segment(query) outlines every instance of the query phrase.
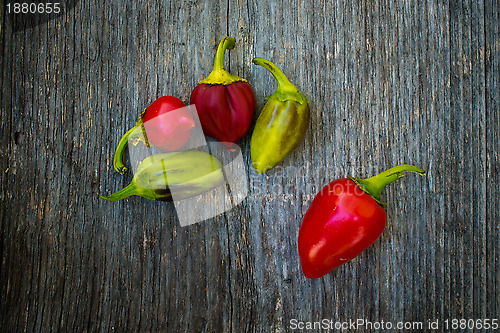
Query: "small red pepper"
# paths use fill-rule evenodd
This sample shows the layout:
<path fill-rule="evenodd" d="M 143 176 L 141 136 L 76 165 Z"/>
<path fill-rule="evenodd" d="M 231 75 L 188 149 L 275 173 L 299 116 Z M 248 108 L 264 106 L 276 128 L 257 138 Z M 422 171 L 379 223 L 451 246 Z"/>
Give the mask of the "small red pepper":
<path fill-rule="evenodd" d="M 255 97 L 251 86 L 245 79 L 231 74 L 224 69 L 224 59 L 225 49 L 234 49 L 235 39 L 231 37 L 224 37 L 221 41 L 218 47 L 215 58 L 213 70 L 208 77 L 201 81 L 194 89 L 191 94 L 190 103 L 196 105 L 196 107 L 203 130 L 206 135 L 216 139 L 223 143 L 227 143 L 228 148 L 239 139 L 246 135 L 250 128 L 255 110 Z"/>
<path fill-rule="evenodd" d="M 353 259 L 377 240 L 385 228 L 386 222 L 385 203 L 380 201 L 380 196 L 384 187 L 402 177 L 406 171 L 411 171 L 424 174 L 423 170 L 410 165 L 400 165 L 367 179 L 355 179 L 351 177 L 332 181 L 317 194 L 304 216 L 299 232 L 298 241 L 298 249 L 303 273 L 308 278 L 320 278 L 341 265 Z"/>
<path fill-rule="evenodd" d="M 141 114 L 140 119 L 133 128 L 123 135 L 117 147 L 114 158 L 114 169 L 121 174 L 128 170 L 123 163 L 123 155 L 130 136 L 135 132 L 138 127 L 141 127 L 146 140 L 145 144 L 154 146 L 168 152 L 173 152 L 183 147 L 190 139 L 192 130 L 196 124 L 190 111 L 180 99 L 172 96 L 162 96 L 156 100 Z"/>
<path fill-rule="evenodd" d="M 147 109 L 142 118 L 143 123 L 147 139 L 150 144 L 168 152 L 175 151 L 181 148 L 189 141 L 192 130 L 196 125 L 190 111 L 180 99 L 172 96 L 163 96 L 154 101 Z"/>

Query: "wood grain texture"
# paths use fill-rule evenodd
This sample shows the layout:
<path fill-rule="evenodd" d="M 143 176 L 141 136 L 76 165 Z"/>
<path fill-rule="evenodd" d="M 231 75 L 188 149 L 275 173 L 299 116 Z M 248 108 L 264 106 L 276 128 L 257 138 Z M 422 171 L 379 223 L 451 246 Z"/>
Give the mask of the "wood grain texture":
<path fill-rule="evenodd" d="M 0 163 L 1 191 L 0 228 L 0 332 L 96 331 L 101 332 L 292 332 L 289 320 L 317 321 L 325 318 L 340 322 L 362 318 L 373 321 L 426 321 L 459 318 L 498 318 L 500 310 L 500 132 L 500 4 L 497 0 L 359 1 L 327 0 L 145 1 L 128 2 L 108 0 L 98 2 L 73 1 L 74 8 L 53 19 L 19 28 L 20 21 L 1 7 Z M 134 125 L 142 109 L 162 95 L 174 95 L 186 102 L 198 81 L 210 73 L 216 46 L 223 35 L 235 36 L 238 44 L 226 57 L 227 67 L 253 84 L 259 111 L 276 86 L 269 72 L 250 63 L 257 55 L 275 62 L 311 101 L 311 122 L 304 143 L 277 168 L 265 175 L 257 175 L 250 166 L 249 135 L 239 142 L 248 168 L 249 196 L 242 204 L 225 214 L 188 227 L 180 228 L 173 204 L 147 201 L 136 197 L 113 203 L 98 198 L 126 186 L 133 176 L 116 174 L 112 166 L 113 151 L 124 132 Z M 385 190 L 388 224 L 381 238 L 357 258 L 321 279 L 309 280 L 301 272 L 296 242 L 301 219 L 317 191 L 331 179 L 349 176 L 366 177 L 403 162 L 426 168 L 427 176 L 409 175 Z"/>

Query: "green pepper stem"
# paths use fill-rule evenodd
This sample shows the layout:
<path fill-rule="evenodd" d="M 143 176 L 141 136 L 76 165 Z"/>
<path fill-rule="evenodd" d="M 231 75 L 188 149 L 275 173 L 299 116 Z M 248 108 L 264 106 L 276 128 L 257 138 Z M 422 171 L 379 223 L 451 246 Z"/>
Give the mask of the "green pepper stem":
<path fill-rule="evenodd" d="M 118 201 L 128 197 L 135 194 L 136 190 L 138 189 L 135 183 L 136 182 L 131 182 L 128 186 L 112 194 L 108 197 L 100 195 L 101 198 L 110 201 Z"/>
<path fill-rule="evenodd" d="M 138 195 L 150 200 L 155 200 L 155 196 L 153 190 L 149 189 L 145 189 L 139 188 L 133 180 L 129 185 L 122 189 L 112 194 L 108 197 L 100 195 L 101 198 L 110 201 L 118 201 L 133 195 Z"/>
<path fill-rule="evenodd" d="M 235 82 L 247 82 L 247 80 L 237 76 L 231 74 L 225 70 L 224 65 L 224 61 L 225 51 L 233 49 L 235 45 L 235 38 L 226 36 L 221 41 L 216 52 L 213 69 L 209 76 L 202 80 L 199 84 L 222 85 L 228 85 Z"/>
<path fill-rule="evenodd" d="M 267 69 L 274 76 L 277 81 L 278 86 L 275 90 L 282 92 L 297 93 L 298 89 L 292 84 L 286 76 L 275 64 L 268 60 L 260 57 L 256 57 L 251 61 L 255 64 L 263 67 Z"/>
<path fill-rule="evenodd" d="M 353 179 L 363 190 L 371 195 L 375 199 L 380 203 L 380 196 L 383 189 L 389 184 L 403 177 L 404 173 L 409 171 L 424 175 L 425 171 L 421 169 L 411 165 L 399 165 L 381 173 L 375 176 L 365 179 Z"/>
<path fill-rule="evenodd" d="M 216 71 L 225 71 L 224 64 L 225 51 L 227 50 L 231 50 L 234 48 L 235 44 L 235 39 L 232 37 L 225 36 L 221 41 L 216 52 L 216 56 L 215 57 L 213 70 Z"/>
<path fill-rule="evenodd" d="M 128 140 L 131 133 L 135 130 L 137 126 L 133 126 L 130 130 L 126 132 L 120 140 L 114 155 L 113 164 L 114 168 L 119 174 L 123 174 L 128 170 L 127 168 L 123 163 L 123 157 L 124 151 L 128 144 Z"/>

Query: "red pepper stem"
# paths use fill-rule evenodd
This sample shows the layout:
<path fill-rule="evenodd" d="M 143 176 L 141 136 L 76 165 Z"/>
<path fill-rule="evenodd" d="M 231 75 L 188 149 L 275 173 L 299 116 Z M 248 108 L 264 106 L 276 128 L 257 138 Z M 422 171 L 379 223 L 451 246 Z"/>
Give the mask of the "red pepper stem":
<path fill-rule="evenodd" d="M 265 68 L 274 76 L 277 81 L 278 85 L 276 89 L 276 93 L 281 94 L 297 94 L 298 90 L 289 80 L 286 76 L 275 64 L 268 60 L 260 57 L 256 57 L 251 61 L 255 64 L 261 66 Z"/>
<path fill-rule="evenodd" d="M 116 150 L 115 153 L 113 163 L 114 168 L 118 173 L 123 174 L 127 171 L 127 167 L 123 164 L 123 157 L 124 151 L 128 144 L 128 140 L 131 133 L 135 130 L 137 126 L 133 126 L 130 130 L 126 132 L 120 140 Z"/>
<path fill-rule="evenodd" d="M 411 165 L 399 165 L 381 173 L 375 176 L 365 179 L 355 179 L 355 181 L 363 190 L 371 195 L 375 199 L 380 202 L 380 196 L 383 189 L 389 184 L 403 177 L 404 173 L 409 171 L 424 175 L 425 171 L 421 169 Z"/>

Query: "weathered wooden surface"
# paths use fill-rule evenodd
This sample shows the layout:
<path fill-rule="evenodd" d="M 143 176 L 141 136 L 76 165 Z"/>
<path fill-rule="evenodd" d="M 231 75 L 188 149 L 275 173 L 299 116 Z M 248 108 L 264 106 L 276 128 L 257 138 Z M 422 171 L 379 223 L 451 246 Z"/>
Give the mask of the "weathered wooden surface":
<path fill-rule="evenodd" d="M 325 318 L 340 322 L 362 318 L 374 321 L 415 321 L 498 318 L 500 309 L 500 202 L 500 104 L 500 1 L 387 1 L 299 0 L 227 1 L 105 1 L 77 1 L 73 9 L 52 20 L 13 33 L 13 18 L 2 9 L 1 44 L 0 174 L 1 178 L 0 243 L 0 332 L 47 332 L 52 331 L 291 332 L 290 320 L 317 321 Z M 179 227 L 173 205 L 134 198 L 114 203 L 102 201 L 97 195 L 123 188 L 132 178 L 114 173 L 111 156 L 120 137 L 135 122 L 141 110 L 161 95 L 175 95 L 188 102 L 191 89 L 210 71 L 217 42 L 225 35 L 235 36 L 237 45 L 227 58 L 232 72 L 249 79 L 256 93 L 259 110 L 276 85 L 267 71 L 250 64 L 254 56 L 267 57 L 283 69 L 311 101 L 312 120 L 304 143 L 281 167 L 264 176 L 257 176 L 249 164 L 249 136 L 240 142 L 249 170 L 250 196 L 237 208 L 221 216 L 186 228 Z M 388 224 L 381 238 L 356 259 L 323 278 L 309 281 L 301 274 L 296 244 L 301 219 L 318 188 L 334 178 L 348 176 L 368 176 L 400 163 L 411 163 L 429 170 L 426 177 L 410 175 L 386 189 Z"/>

